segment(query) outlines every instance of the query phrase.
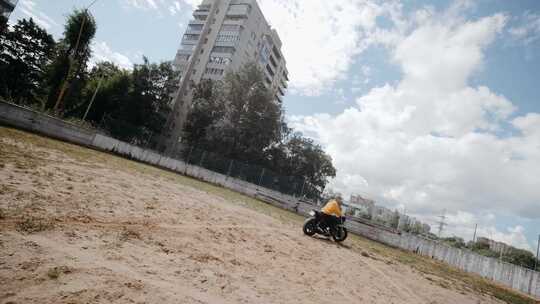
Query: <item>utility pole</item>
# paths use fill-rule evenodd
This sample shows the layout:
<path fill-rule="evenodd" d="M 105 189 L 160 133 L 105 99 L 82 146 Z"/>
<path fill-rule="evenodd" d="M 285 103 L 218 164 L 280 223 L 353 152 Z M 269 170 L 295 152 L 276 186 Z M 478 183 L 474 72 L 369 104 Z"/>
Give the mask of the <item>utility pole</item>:
<path fill-rule="evenodd" d="M 440 239 L 443 230 L 447 223 L 445 222 L 446 218 L 445 212 L 446 214 L 446 209 L 444 209 L 443 212 L 444 213 L 440 216 L 439 217 L 441 220 L 438 222 L 436 223 L 439 225 L 438 232 L 438 236 Z"/>
<path fill-rule="evenodd" d="M 473 244 L 477 241 L 476 240 L 477 228 L 478 224 L 475 224 L 475 228 L 473 238 L 472 240 Z"/>
<path fill-rule="evenodd" d="M 81 37 L 83 32 L 83 30 L 87 21 L 88 13 L 89 8 L 99 0 L 94 0 L 89 6 L 84 9 L 84 14 L 80 29 L 78 35 L 76 43 L 72 54 L 73 58 L 70 58 L 68 72 L 63 82 L 61 89 L 54 107 L 54 112 L 59 112 L 59 108 L 61 104 L 66 91 L 68 89 L 70 80 L 70 76 L 73 71 L 73 62 L 78 51 L 79 46 Z"/>
<path fill-rule="evenodd" d="M 101 86 L 103 80 L 103 76 L 99 79 L 98 85 L 92 97 L 90 102 L 82 119 L 84 121 L 85 121 L 89 111 L 91 107 L 92 106 L 98 92 Z"/>

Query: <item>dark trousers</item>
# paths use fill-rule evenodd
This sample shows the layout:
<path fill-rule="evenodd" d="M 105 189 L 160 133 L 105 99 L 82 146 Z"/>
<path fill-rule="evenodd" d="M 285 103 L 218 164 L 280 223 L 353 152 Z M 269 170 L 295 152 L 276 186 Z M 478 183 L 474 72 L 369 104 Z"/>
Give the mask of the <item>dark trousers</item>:
<path fill-rule="evenodd" d="M 330 229 L 330 231 L 334 232 L 336 227 L 339 223 L 339 221 L 338 217 L 332 215 L 324 214 L 326 213 L 321 213 L 321 227 L 329 227 Z"/>

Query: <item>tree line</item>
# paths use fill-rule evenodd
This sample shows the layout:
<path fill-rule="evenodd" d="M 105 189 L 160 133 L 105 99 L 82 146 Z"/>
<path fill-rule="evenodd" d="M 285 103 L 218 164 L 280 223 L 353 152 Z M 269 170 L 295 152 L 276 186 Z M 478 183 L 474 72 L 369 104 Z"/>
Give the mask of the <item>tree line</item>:
<path fill-rule="evenodd" d="M 471 241 L 466 243 L 463 238 L 457 237 L 453 237 L 441 238 L 441 241 L 453 247 L 468 249 L 478 254 L 488 257 L 499 259 L 505 262 L 521 266 L 527 268 L 535 270 L 535 266 L 540 265 L 533 253 L 527 250 L 516 248 L 512 246 L 507 246 L 502 253 L 492 250 L 488 244 L 481 242 L 473 242 Z"/>
<path fill-rule="evenodd" d="M 91 45 L 97 30 L 95 19 L 87 10 L 76 10 L 67 17 L 62 37 L 57 41 L 47 31 L 36 24 L 32 18 L 20 20 L 11 27 L 3 25 L 0 33 L 0 98 L 69 120 L 85 120 L 86 124 L 98 127 L 116 138 L 135 144 L 146 142 L 151 135 L 160 132 L 169 112 L 170 96 L 175 89 L 177 77 L 170 62 L 151 63 L 143 56 L 143 63 L 134 65 L 132 69 L 123 69 L 110 62 L 101 62 L 90 66 Z"/>
<path fill-rule="evenodd" d="M 162 130 L 171 111 L 171 97 L 177 89 L 178 75 L 170 62 L 152 63 L 143 56 L 143 63 L 133 65 L 132 69 L 124 69 L 111 62 L 102 62 L 91 65 L 91 45 L 97 30 L 97 25 L 93 16 L 86 10 L 76 10 L 67 16 L 62 37 L 57 41 L 47 31 L 36 24 L 33 19 L 22 19 L 12 26 L 5 26 L 4 21 L 0 33 L 0 98 L 66 119 L 79 121 L 98 128 L 121 140 L 138 145 L 144 144 L 160 150 L 158 143 Z M 204 80 L 194 86 L 194 98 L 184 131 L 184 144 L 221 155 L 234 160 L 264 167 L 280 175 L 302 177 L 312 186 L 306 194 L 309 198 L 320 199 L 329 179 L 337 174 L 330 157 L 316 142 L 291 129 L 287 124 L 282 105 L 278 103 L 264 83 L 264 76 L 253 62 L 232 73 L 228 73 L 222 81 Z"/>

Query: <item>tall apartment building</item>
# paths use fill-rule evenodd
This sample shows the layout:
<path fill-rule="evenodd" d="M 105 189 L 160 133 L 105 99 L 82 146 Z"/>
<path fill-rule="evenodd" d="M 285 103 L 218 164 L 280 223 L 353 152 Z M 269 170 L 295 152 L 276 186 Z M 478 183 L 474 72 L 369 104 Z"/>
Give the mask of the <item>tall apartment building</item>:
<path fill-rule="evenodd" d="M 276 31 L 269 26 L 256 0 L 204 0 L 193 13 L 193 18 L 189 23 L 174 61 L 174 66 L 180 73 L 179 89 L 173 98 L 171 106 L 173 111 L 167 123 L 165 133 L 167 150 L 173 149 L 182 139 L 183 129 L 192 101 L 192 87 L 204 79 L 221 80 L 227 72 L 235 71 L 248 62 L 256 62 L 265 76 L 265 82 L 267 86 L 273 93 L 277 102 L 281 103 L 287 87 L 288 73 L 285 60 L 281 50 L 282 43 Z"/>
<path fill-rule="evenodd" d="M 11 13 L 15 8 L 18 1 L 19 0 L 0 0 L 0 14 L 5 17 L 8 18 Z"/>

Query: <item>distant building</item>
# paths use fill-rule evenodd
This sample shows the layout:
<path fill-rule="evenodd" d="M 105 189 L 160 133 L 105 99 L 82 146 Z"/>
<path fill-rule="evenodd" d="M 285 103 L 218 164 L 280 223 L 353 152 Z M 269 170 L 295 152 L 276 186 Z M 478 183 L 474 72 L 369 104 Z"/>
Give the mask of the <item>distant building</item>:
<path fill-rule="evenodd" d="M 511 250 L 511 246 L 508 245 L 502 242 L 495 241 L 491 239 L 483 237 L 478 237 L 476 243 L 479 244 L 483 244 L 488 246 L 490 250 L 495 252 L 504 254 L 509 251 Z"/>
<path fill-rule="evenodd" d="M 395 228 L 399 230 L 419 234 L 427 235 L 431 229 L 430 225 L 421 222 L 414 218 L 389 209 L 381 206 L 377 206 L 374 200 L 368 199 L 358 195 L 351 195 L 349 202 L 345 204 L 348 214 L 353 216 L 366 218 L 388 227 Z"/>
<path fill-rule="evenodd" d="M 387 224 L 391 223 L 394 216 L 394 212 L 391 210 L 387 208 L 379 206 L 375 206 L 372 213 L 372 219 Z"/>
<path fill-rule="evenodd" d="M 357 209 L 358 212 L 366 214 L 371 216 L 375 207 L 375 202 L 372 200 L 361 197 L 363 196 L 357 195 L 351 195 L 349 202 L 349 205 L 353 208 Z"/>
<path fill-rule="evenodd" d="M 276 102 L 281 103 L 287 88 L 288 76 L 285 59 L 281 51 L 282 43 L 276 31 L 267 22 L 256 0 L 204 0 L 193 13 L 193 18 L 188 24 L 187 29 L 182 37 L 181 44 L 173 63 L 176 71 L 180 72 L 179 89 L 173 97 L 171 105 L 173 111 L 163 134 L 166 139 L 165 143 L 168 151 L 182 141 L 184 127 L 193 98 L 192 94 L 194 86 L 204 79 L 219 80 L 223 79 L 227 72 L 237 70 L 248 62 L 256 63 L 259 67 L 264 76 L 265 85 L 272 93 Z"/>
<path fill-rule="evenodd" d="M 411 219 L 409 216 L 402 214 L 400 214 L 398 222 L 398 226 L 397 229 L 400 230 L 408 230 L 410 226 Z"/>
<path fill-rule="evenodd" d="M 18 0 L 0 0 L 0 14 L 6 18 L 10 18 L 9 17 L 11 13 L 15 8 L 17 4 Z"/>

